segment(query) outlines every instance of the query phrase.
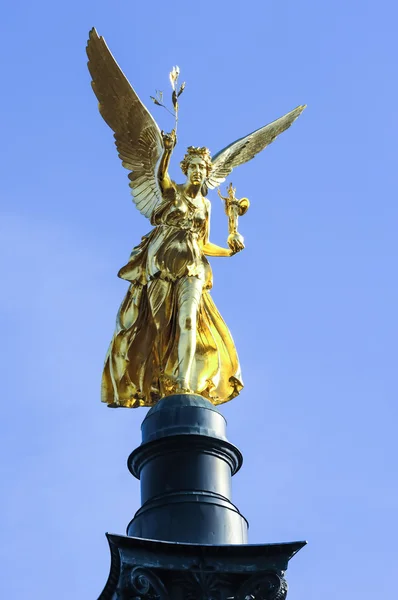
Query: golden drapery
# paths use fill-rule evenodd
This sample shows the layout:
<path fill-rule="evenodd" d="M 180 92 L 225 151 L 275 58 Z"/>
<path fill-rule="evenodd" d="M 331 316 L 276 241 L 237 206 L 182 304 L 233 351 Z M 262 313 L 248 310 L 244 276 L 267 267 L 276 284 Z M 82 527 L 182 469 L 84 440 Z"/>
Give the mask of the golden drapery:
<path fill-rule="evenodd" d="M 204 198 L 202 205 L 194 204 L 175 188 L 172 197 L 163 201 L 154 212 L 151 219 L 154 228 L 132 252 L 128 263 L 119 272 L 119 276 L 130 282 L 130 287 L 119 309 L 115 331 L 106 357 L 102 381 L 102 401 L 113 407 L 128 407 L 151 406 L 161 398 L 176 392 L 176 377 L 179 363 L 178 350 L 179 328 L 178 313 L 182 298 L 192 277 L 196 279 L 194 287 L 202 291 L 197 299 L 196 346 L 192 366 L 190 387 L 192 392 L 200 394 L 215 404 L 226 402 L 237 396 L 243 387 L 238 357 L 232 337 L 209 292 L 212 286 L 212 271 L 202 249 L 208 239 L 210 203 Z"/>

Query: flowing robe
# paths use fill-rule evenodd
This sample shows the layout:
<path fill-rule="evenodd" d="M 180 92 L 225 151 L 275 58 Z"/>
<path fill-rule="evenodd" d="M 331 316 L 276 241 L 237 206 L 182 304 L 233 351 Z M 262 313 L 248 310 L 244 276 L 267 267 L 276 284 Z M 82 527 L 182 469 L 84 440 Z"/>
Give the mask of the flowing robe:
<path fill-rule="evenodd" d="M 181 290 L 189 278 L 198 278 L 202 284 L 198 307 L 196 329 L 196 344 L 190 379 L 190 390 L 207 398 L 214 404 L 220 404 L 237 396 L 243 387 L 237 353 L 230 333 L 211 297 L 212 270 L 202 250 L 209 236 L 210 203 L 206 198 L 199 205 L 190 200 L 177 187 L 173 187 L 154 212 L 151 219 L 154 229 L 142 239 L 140 244 L 133 249 L 129 261 L 119 272 L 120 277 L 130 282 L 130 287 L 119 309 L 115 331 L 105 361 L 102 382 L 102 401 L 113 407 L 123 406 L 128 407 L 151 406 L 163 397 L 175 393 L 178 368 L 178 312 L 181 305 Z"/>

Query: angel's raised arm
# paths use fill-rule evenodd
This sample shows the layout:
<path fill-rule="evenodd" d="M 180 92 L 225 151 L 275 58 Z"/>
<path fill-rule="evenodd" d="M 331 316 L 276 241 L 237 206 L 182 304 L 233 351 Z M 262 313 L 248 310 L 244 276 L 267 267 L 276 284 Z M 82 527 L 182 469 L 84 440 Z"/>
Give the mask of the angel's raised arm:
<path fill-rule="evenodd" d="M 173 149 L 176 143 L 176 134 L 174 128 L 171 133 L 168 134 L 162 131 L 161 133 L 163 140 L 164 150 L 159 162 L 158 171 L 157 173 L 158 181 L 162 194 L 172 187 L 172 183 L 168 173 L 168 170 Z"/>

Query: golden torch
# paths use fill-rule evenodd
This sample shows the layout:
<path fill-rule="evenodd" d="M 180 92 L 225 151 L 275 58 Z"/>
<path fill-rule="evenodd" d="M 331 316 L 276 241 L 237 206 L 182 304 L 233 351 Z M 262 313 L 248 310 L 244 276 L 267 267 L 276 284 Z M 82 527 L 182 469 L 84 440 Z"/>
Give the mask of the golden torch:
<path fill-rule="evenodd" d="M 249 200 L 246 198 L 237 199 L 235 196 L 236 189 L 230 184 L 227 189 L 228 197 L 223 197 L 218 188 L 218 194 L 225 204 L 225 211 L 228 217 L 228 223 L 229 235 L 227 241 L 228 244 L 233 253 L 238 252 L 244 248 L 244 238 L 238 231 L 238 218 L 247 212 L 250 204 Z"/>

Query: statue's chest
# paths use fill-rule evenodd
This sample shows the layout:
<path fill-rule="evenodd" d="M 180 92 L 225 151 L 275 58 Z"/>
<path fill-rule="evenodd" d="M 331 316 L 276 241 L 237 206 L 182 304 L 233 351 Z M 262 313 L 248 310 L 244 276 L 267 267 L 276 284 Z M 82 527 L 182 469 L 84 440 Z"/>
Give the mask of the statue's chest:
<path fill-rule="evenodd" d="M 202 229 L 205 225 L 207 214 L 206 206 L 203 200 L 191 200 L 179 193 L 171 204 L 170 209 L 166 218 L 166 222 L 171 225 L 181 226 L 181 227 L 198 231 Z"/>

